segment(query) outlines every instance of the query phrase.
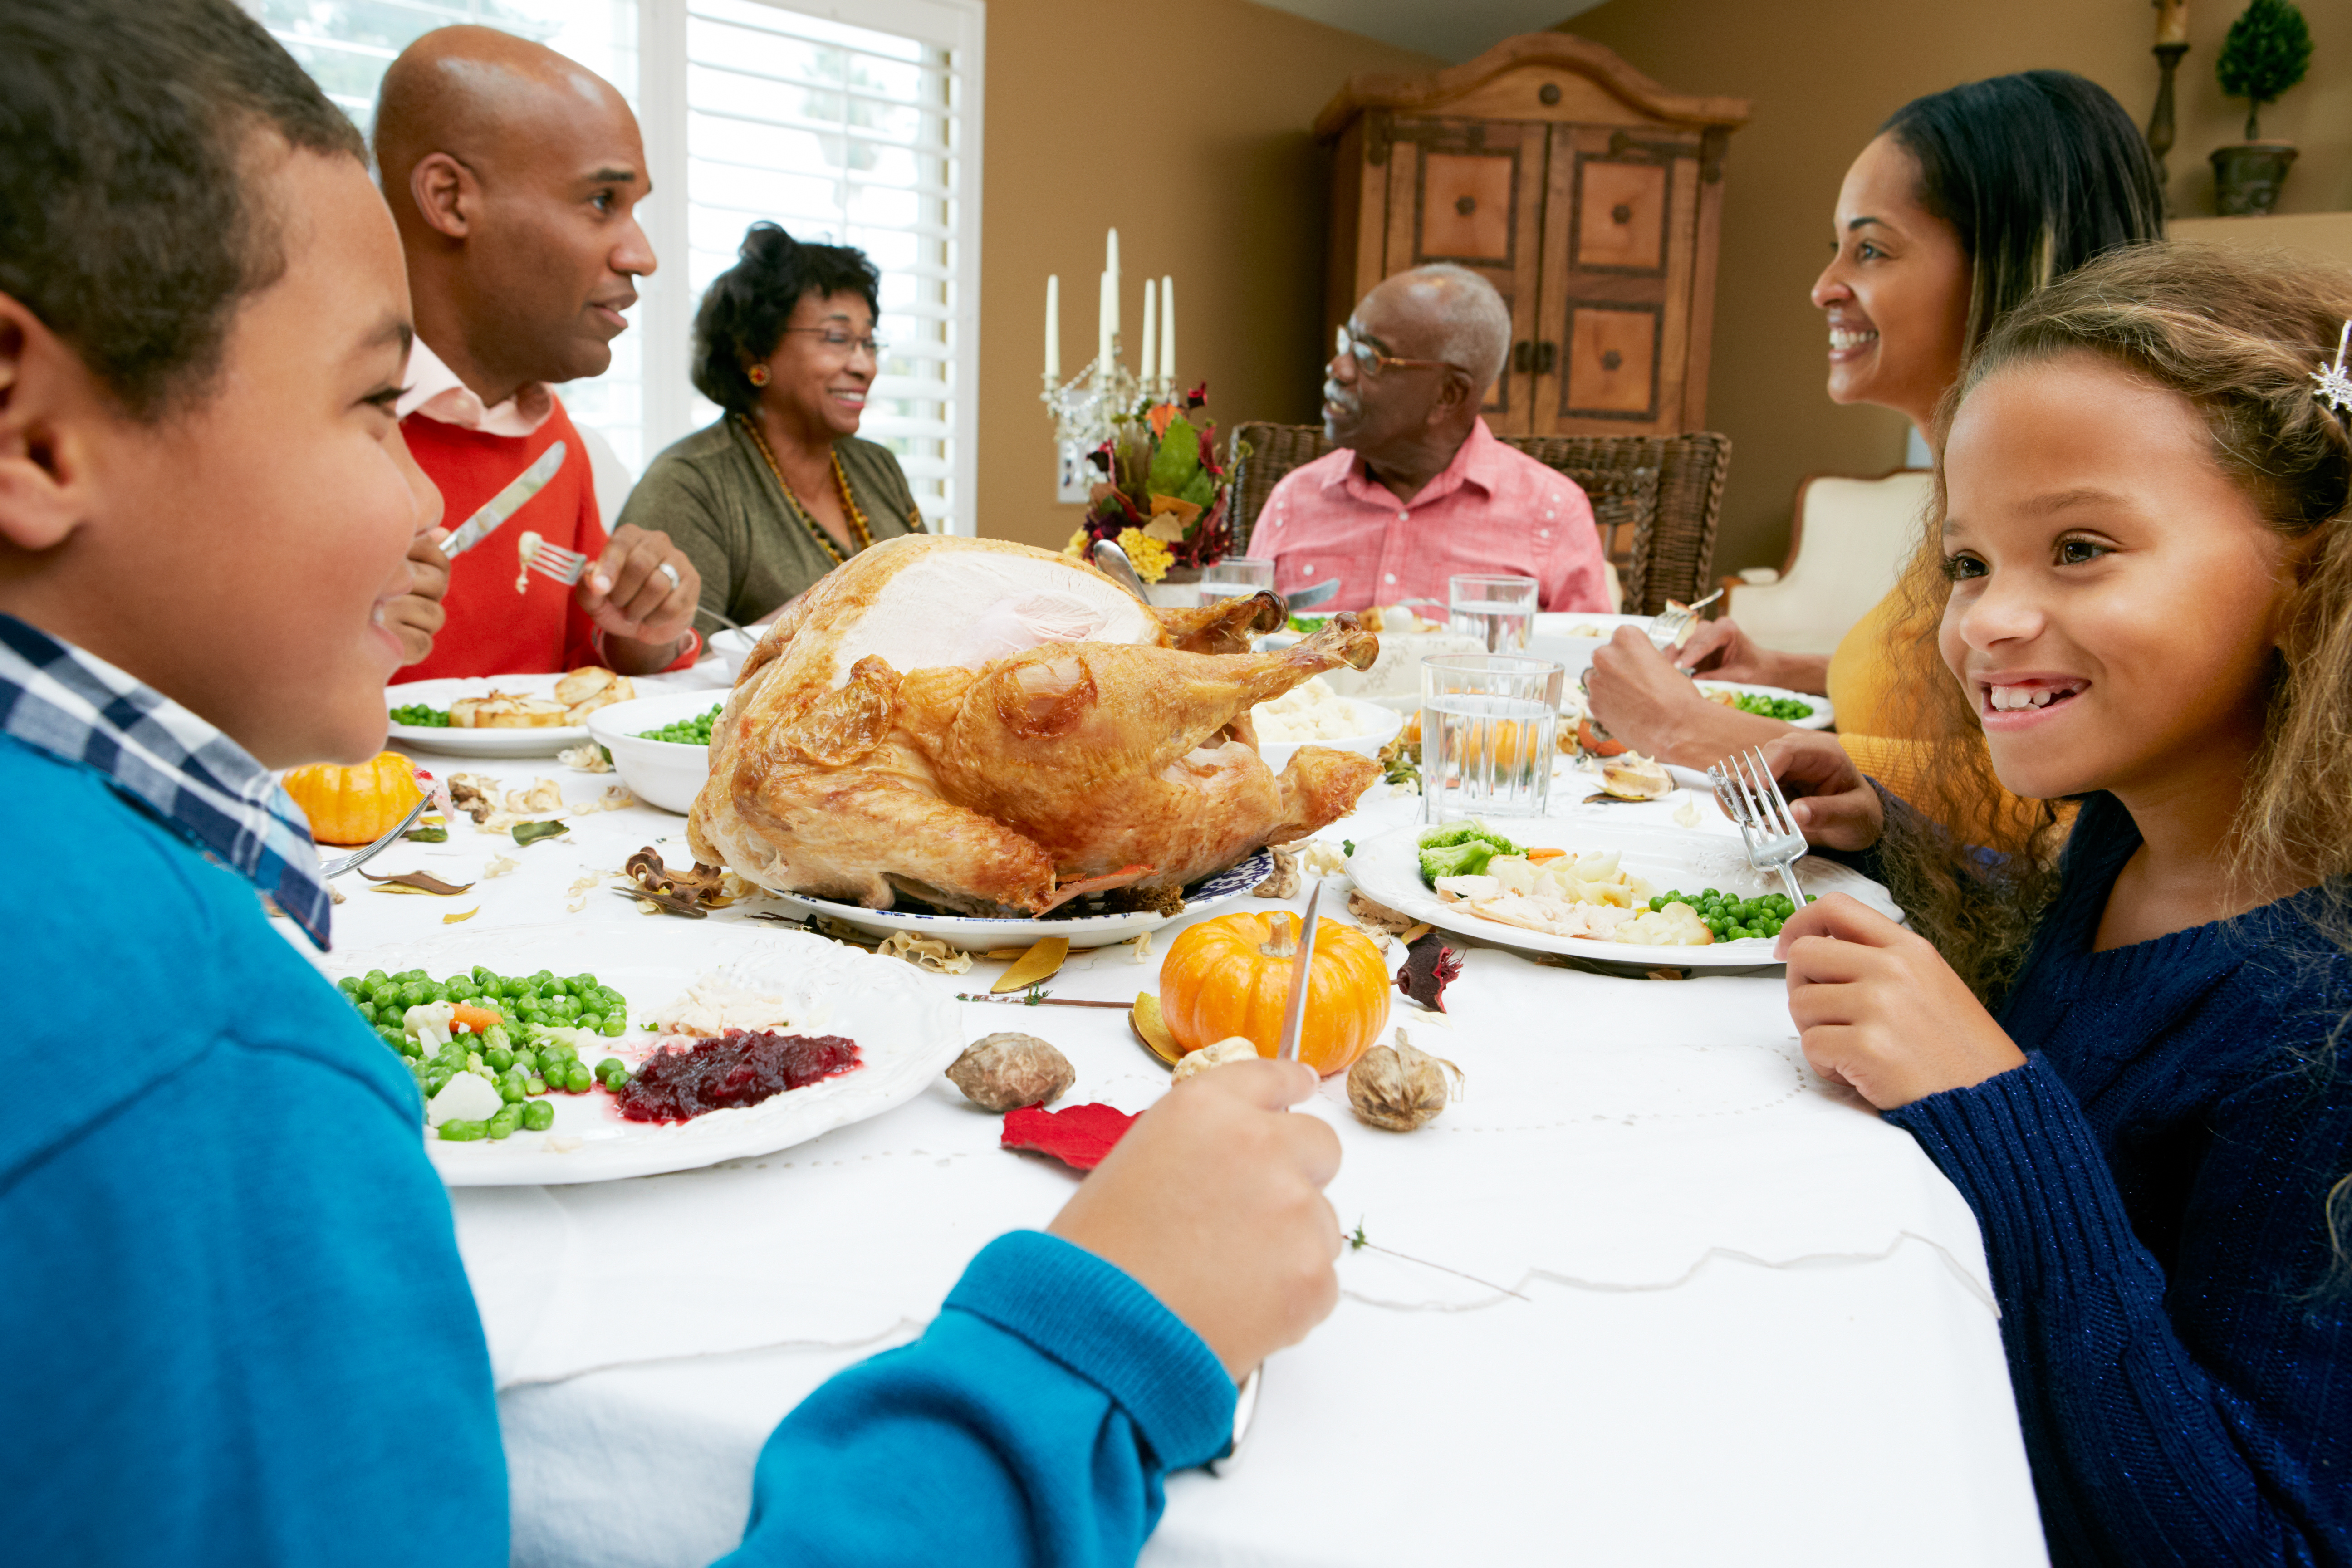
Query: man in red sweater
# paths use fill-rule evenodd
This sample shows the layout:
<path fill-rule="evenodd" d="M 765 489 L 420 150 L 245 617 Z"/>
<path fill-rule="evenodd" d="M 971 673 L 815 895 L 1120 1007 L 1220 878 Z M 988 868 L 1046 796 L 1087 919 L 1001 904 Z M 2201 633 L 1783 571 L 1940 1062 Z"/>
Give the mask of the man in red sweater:
<path fill-rule="evenodd" d="M 481 26 L 447 26 L 423 35 L 386 72 L 374 132 L 378 169 L 404 244 L 417 334 L 399 408 L 409 449 L 443 493 L 450 556 L 443 626 L 427 655 L 397 673 L 395 680 L 554 671 L 593 663 L 635 674 L 691 664 L 700 647 L 691 626 L 700 586 L 691 562 L 664 534 L 625 526 L 607 536 L 598 513 L 588 452 L 549 384 L 604 374 L 635 294 L 633 279 L 654 271 L 656 259 L 632 209 L 650 188 L 639 130 L 627 106 L 607 82 L 544 47 Z M 528 567 L 535 545 L 576 551 L 589 561 L 575 588 Z"/>

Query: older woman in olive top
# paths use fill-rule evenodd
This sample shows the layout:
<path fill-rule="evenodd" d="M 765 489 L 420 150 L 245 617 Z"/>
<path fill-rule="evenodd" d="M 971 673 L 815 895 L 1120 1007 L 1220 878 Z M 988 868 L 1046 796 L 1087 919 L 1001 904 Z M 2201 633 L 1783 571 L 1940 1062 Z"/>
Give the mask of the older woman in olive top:
<path fill-rule="evenodd" d="M 719 615 L 747 625 L 769 616 L 840 563 L 878 540 L 926 530 L 903 472 L 887 448 L 856 437 L 882 348 L 873 334 L 879 275 L 862 252 L 849 247 L 799 244 L 774 224 L 759 223 L 745 235 L 738 264 L 714 280 L 697 314 L 692 376 L 697 388 L 727 412 L 720 420 L 676 442 L 654 459 L 622 510 L 620 521 L 665 531 L 702 574 L 700 628 L 707 636 L 720 628 Z"/>

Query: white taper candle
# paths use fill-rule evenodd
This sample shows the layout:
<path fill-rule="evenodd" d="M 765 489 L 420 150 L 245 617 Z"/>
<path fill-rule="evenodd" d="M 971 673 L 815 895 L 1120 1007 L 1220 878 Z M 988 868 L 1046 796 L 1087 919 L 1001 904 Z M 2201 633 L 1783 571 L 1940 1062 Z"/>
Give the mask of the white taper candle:
<path fill-rule="evenodd" d="M 1157 315 L 1155 291 L 1148 279 L 1143 297 L 1143 310 L 1138 374 L 1148 389 L 1156 377 L 1157 364 Z"/>
<path fill-rule="evenodd" d="M 1161 300 L 1159 328 L 1159 374 L 1173 384 L 1175 376 L 1175 314 L 1172 277 L 1164 275 L 1160 280 Z"/>
<path fill-rule="evenodd" d="M 1058 321 L 1059 307 L 1058 275 L 1049 275 L 1046 289 L 1045 334 L 1045 377 L 1051 382 L 1058 382 L 1060 375 L 1060 359 Z"/>
<path fill-rule="evenodd" d="M 1116 328 L 1115 317 L 1117 306 L 1114 278 L 1107 271 L 1099 275 L 1098 305 L 1098 346 L 1097 358 L 1104 369 L 1108 371 L 1112 360 L 1112 342 Z"/>

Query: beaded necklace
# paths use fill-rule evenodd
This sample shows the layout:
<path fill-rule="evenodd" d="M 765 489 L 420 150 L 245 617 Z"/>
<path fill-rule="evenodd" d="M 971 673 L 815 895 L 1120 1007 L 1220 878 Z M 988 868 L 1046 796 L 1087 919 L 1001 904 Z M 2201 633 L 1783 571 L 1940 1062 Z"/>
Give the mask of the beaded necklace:
<path fill-rule="evenodd" d="M 752 439 L 792 511 L 838 564 L 846 561 L 839 546 L 801 500 L 783 476 L 774 454 L 756 421 L 740 413 L 737 416 Z M 874 543 L 868 521 L 855 500 L 836 447 L 830 452 L 833 474 L 856 549 L 862 551 Z"/>

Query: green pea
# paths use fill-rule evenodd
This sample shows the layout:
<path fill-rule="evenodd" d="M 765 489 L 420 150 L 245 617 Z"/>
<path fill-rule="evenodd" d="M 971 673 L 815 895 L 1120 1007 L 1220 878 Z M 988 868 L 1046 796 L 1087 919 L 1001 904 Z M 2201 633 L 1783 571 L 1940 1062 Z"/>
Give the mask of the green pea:
<path fill-rule="evenodd" d="M 536 1131 L 545 1131 L 551 1127 L 554 1117 L 553 1105 L 543 1100 L 535 1100 L 521 1107 L 520 1121 L 523 1129 Z"/>
<path fill-rule="evenodd" d="M 361 984 L 363 987 L 372 988 L 386 983 L 390 978 L 382 969 L 373 969 L 361 977 Z"/>
<path fill-rule="evenodd" d="M 602 1031 L 606 1037 L 617 1037 L 626 1032 L 626 1019 L 624 1012 L 617 1010 L 606 1016 Z"/>
<path fill-rule="evenodd" d="M 576 1094 L 586 1093 L 594 1082 L 588 1068 L 575 1060 L 569 1064 L 565 1076 L 565 1088 L 569 1092 Z"/>
<path fill-rule="evenodd" d="M 422 1081 L 426 1100 L 436 1097 L 446 1087 L 452 1075 L 446 1070 L 428 1065 Z"/>
<path fill-rule="evenodd" d="M 443 1122 L 439 1128 L 439 1137 L 445 1141 L 480 1141 L 487 1133 L 486 1122 L 480 1121 L 453 1120 Z"/>
<path fill-rule="evenodd" d="M 544 1096 L 549 1090 L 549 1084 L 545 1079 L 533 1073 L 525 1079 L 526 1095 L 530 1097 Z"/>
<path fill-rule="evenodd" d="M 494 1140 L 502 1140 L 511 1135 L 520 1125 L 520 1113 L 513 1106 L 489 1118 L 484 1126 L 488 1138 Z"/>
<path fill-rule="evenodd" d="M 626 1073 L 625 1066 L 618 1058 L 607 1057 L 597 1063 L 593 1070 L 596 1078 L 603 1079 L 616 1071 Z"/>
<path fill-rule="evenodd" d="M 494 1069 L 502 1072 L 515 1065 L 514 1052 L 494 1046 L 488 1046 L 483 1054 L 485 1062 Z"/>

